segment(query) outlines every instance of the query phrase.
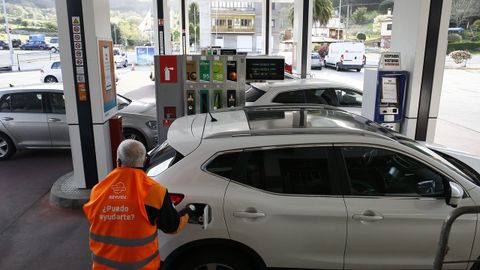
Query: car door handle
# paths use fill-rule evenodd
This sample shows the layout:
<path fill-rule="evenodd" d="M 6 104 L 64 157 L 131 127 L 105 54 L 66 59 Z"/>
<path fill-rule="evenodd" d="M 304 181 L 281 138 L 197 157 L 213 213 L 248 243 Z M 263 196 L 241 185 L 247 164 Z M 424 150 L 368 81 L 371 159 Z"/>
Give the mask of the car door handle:
<path fill-rule="evenodd" d="M 252 212 L 240 211 L 236 211 L 238 212 L 233 212 L 233 216 L 235 217 L 242 218 L 248 218 L 252 219 L 257 218 L 261 218 L 266 216 L 266 214 L 262 212 Z"/>
<path fill-rule="evenodd" d="M 2 120 L 6 121 L 10 121 L 15 119 L 11 117 L 10 117 L 2 117 Z"/>
<path fill-rule="evenodd" d="M 383 220 L 384 218 L 382 215 L 378 214 L 373 211 L 369 210 L 368 210 L 360 214 L 355 214 L 352 216 L 353 220 L 364 221 L 369 222 L 373 222 Z"/>
<path fill-rule="evenodd" d="M 62 119 L 56 118 L 49 118 L 49 122 L 60 122 L 61 120 Z"/>

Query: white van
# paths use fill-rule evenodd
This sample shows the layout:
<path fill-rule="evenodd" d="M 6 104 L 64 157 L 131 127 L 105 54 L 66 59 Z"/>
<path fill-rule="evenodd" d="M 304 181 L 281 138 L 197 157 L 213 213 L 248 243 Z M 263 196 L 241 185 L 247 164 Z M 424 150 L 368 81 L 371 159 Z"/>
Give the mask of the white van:
<path fill-rule="evenodd" d="M 342 42 L 340 43 L 331 43 L 325 56 L 324 63 L 326 67 L 328 66 L 335 67 L 337 71 L 343 69 L 356 69 L 358 73 L 364 66 L 366 61 L 365 51 L 365 47 L 363 43 L 359 42 Z"/>

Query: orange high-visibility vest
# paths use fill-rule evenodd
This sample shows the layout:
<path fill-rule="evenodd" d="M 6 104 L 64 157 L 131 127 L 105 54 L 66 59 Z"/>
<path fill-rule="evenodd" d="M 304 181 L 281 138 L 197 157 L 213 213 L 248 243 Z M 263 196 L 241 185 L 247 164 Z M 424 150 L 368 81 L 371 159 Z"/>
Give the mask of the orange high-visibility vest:
<path fill-rule="evenodd" d="M 89 241 L 93 259 L 93 269 L 158 269 L 160 265 L 160 257 L 158 249 L 157 227 L 150 224 L 145 208 L 145 199 L 152 186 L 156 185 L 156 189 L 160 186 L 162 205 L 166 189 L 151 179 L 140 169 L 128 168 L 121 167 L 114 170 L 102 181 L 92 189 L 90 201 L 82 207 L 91 224 Z"/>

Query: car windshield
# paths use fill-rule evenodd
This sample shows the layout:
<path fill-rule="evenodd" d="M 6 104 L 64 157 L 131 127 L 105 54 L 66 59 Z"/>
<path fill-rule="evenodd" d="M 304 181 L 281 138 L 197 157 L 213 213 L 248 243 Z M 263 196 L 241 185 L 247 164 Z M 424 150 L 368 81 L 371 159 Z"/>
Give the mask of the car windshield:
<path fill-rule="evenodd" d="M 118 94 L 117 95 L 117 104 L 118 110 L 120 110 L 128 106 L 132 101 L 129 99 Z"/>
<path fill-rule="evenodd" d="M 267 92 L 264 91 L 259 89 L 252 86 L 248 89 L 246 91 L 246 102 L 254 102 L 257 100 Z"/>
<path fill-rule="evenodd" d="M 477 185 L 479 185 L 479 183 L 474 179 L 468 175 L 460 168 L 456 166 L 429 148 L 415 141 L 403 138 L 398 141 L 401 143 L 434 159 L 445 165 L 471 182 Z"/>

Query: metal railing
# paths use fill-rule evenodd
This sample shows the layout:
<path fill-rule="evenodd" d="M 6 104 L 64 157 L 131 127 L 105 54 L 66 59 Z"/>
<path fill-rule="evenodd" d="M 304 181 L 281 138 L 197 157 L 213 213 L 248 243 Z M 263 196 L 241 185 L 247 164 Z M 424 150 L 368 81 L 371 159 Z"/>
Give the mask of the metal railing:
<path fill-rule="evenodd" d="M 17 67 L 18 71 L 41 69 L 48 61 L 56 60 L 60 60 L 60 55 L 57 53 L 53 53 L 49 50 L 47 51 L 38 51 L 26 52 L 22 51 L 17 52 L 16 58 L 17 62 Z"/>
<path fill-rule="evenodd" d="M 454 210 L 447 217 L 444 222 L 441 230 L 440 237 L 434 261 L 433 270 L 442 270 L 443 264 L 466 263 L 479 261 L 477 260 L 473 260 L 451 261 L 444 261 L 448 248 L 448 241 L 452 226 L 454 221 L 459 217 L 466 214 L 476 214 L 480 213 L 480 206 L 468 206 L 464 207 L 461 207 Z"/>

